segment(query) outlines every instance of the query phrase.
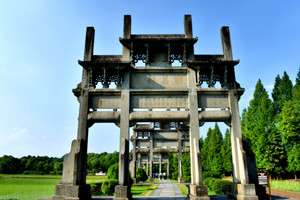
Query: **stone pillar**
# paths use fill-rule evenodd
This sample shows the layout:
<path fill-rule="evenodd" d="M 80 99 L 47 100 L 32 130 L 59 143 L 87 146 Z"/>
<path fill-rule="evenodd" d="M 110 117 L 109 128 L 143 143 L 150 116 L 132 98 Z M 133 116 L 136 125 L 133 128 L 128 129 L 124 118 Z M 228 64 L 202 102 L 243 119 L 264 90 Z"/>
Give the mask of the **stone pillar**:
<path fill-rule="evenodd" d="M 121 100 L 122 98 L 121 105 L 120 126 L 120 141 L 119 162 L 119 183 L 120 184 L 115 187 L 115 195 L 114 199 L 122 199 L 126 200 L 131 198 L 131 195 L 129 181 L 129 126 L 129 112 L 130 106 L 129 102 L 130 100 L 129 85 L 130 75 L 128 71 L 124 76 L 123 91 L 122 89 L 121 96 Z"/>
<path fill-rule="evenodd" d="M 178 183 L 184 183 L 182 168 L 182 140 L 181 133 L 182 135 L 181 131 L 178 130 Z"/>
<path fill-rule="evenodd" d="M 122 85 L 121 98 L 122 99 L 121 103 L 120 124 L 120 140 L 119 163 L 119 184 L 115 188 L 115 195 L 114 199 L 127 200 L 132 198 L 131 193 L 131 188 L 129 184 L 129 134 L 130 136 L 129 127 L 129 123 L 130 101 L 130 91 L 129 93 L 130 85 L 130 72 L 126 72 L 124 75 L 124 80 Z M 123 38 L 130 39 L 131 35 L 131 15 L 124 15 L 124 25 Z M 122 59 L 125 60 L 130 61 L 130 52 L 127 48 L 123 46 L 123 54 Z"/>
<path fill-rule="evenodd" d="M 169 160 L 168 158 L 167 167 L 167 175 L 168 177 L 170 173 L 168 172 L 170 171 L 169 168 Z"/>
<path fill-rule="evenodd" d="M 149 182 L 152 183 L 153 183 L 153 141 L 154 133 L 152 130 L 150 133 L 150 164 L 149 175 L 150 173 L 149 178 Z"/>
<path fill-rule="evenodd" d="M 243 151 L 242 139 L 240 119 L 238 103 L 237 90 L 233 89 L 229 89 L 229 100 L 231 115 L 231 141 L 232 151 L 233 173 L 233 183 L 231 186 L 231 191 L 229 195 L 234 197 L 239 200 L 247 200 L 249 199 L 254 200 L 258 200 L 258 197 L 256 196 L 255 185 L 249 183 L 247 168 L 246 154 L 244 150 Z"/>
<path fill-rule="evenodd" d="M 146 168 L 146 173 L 148 177 L 149 175 L 148 171 L 149 165 L 149 155 L 147 155 L 147 159 Z"/>
<path fill-rule="evenodd" d="M 55 190 L 55 194 L 52 198 L 52 200 L 69 199 L 79 200 L 91 198 L 90 191 L 90 185 L 86 185 L 86 175 L 87 155 L 88 133 L 88 119 L 87 119 L 89 104 L 88 106 L 89 98 L 89 91 L 88 91 L 91 86 L 90 81 L 90 72 L 83 67 L 82 80 L 80 85 L 81 89 L 80 98 L 80 104 L 78 124 L 77 140 L 72 141 L 71 152 L 64 156 L 64 164 L 63 169 L 62 184 L 56 185 Z M 95 31 L 93 27 L 87 27 L 85 46 L 84 57 L 84 61 L 91 61 L 93 55 L 94 41 L 94 37 Z"/>
<path fill-rule="evenodd" d="M 141 167 L 141 153 L 138 153 L 138 168 Z"/>
<path fill-rule="evenodd" d="M 195 70 L 189 69 L 188 74 L 188 80 L 189 94 L 188 98 L 190 117 L 190 148 L 191 170 L 191 178 L 190 193 L 189 198 L 195 200 L 206 200 L 210 199 L 208 196 L 208 191 L 207 186 L 204 186 L 202 182 L 202 172 L 201 157 L 199 143 L 200 135 L 199 128 L 198 97 L 196 83 L 196 75 Z M 192 21 L 190 15 L 186 15 L 184 20 L 185 26 L 185 33 L 186 37 L 191 38 L 193 37 L 192 28 Z M 193 47 L 188 47 L 187 58 L 194 60 L 194 52 Z"/>
<path fill-rule="evenodd" d="M 162 173 L 162 155 L 160 153 L 159 158 L 159 173 Z"/>
<path fill-rule="evenodd" d="M 133 162 L 132 160 L 133 164 L 133 172 L 132 176 L 133 178 L 133 182 L 136 183 L 136 161 L 137 163 L 136 158 L 136 131 L 133 131 L 132 143 L 133 147 L 133 156 L 132 154 L 133 158 Z"/>

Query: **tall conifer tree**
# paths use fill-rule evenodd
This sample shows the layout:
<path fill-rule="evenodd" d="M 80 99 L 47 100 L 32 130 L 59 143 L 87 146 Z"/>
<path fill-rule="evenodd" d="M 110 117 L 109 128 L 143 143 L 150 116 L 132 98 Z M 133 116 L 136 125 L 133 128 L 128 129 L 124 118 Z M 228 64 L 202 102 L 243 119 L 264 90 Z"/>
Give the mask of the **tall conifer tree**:
<path fill-rule="evenodd" d="M 223 167 L 226 174 L 226 175 L 230 175 L 232 172 L 232 158 L 231 141 L 231 136 L 229 130 L 230 129 L 226 129 L 225 136 L 224 138 L 221 152 L 223 160 Z"/>
<path fill-rule="evenodd" d="M 267 144 L 269 143 L 268 138 L 272 128 L 270 125 L 273 120 L 273 116 L 271 114 L 274 110 L 266 90 L 261 82 L 260 78 L 255 87 L 253 98 L 250 102 L 250 105 L 247 110 L 244 110 L 243 115 L 242 124 L 241 122 L 243 134 L 244 139 L 248 142 L 252 150 L 256 154 L 257 167 L 263 167 L 264 152 L 265 154 Z"/>
<path fill-rule="evenodd" d="M 287 170 L 295 174 L 295 178 L 297 181 L 297 173 L 300 173 L 300 111 L 300 73 L 299 69 L 297 76 L 295 85 L 292 90 L 292 98 L 283 103 L 282 111 L 279 115 L 278 128 L 281 134 L 283 143 L 287 151 L 288 163 Z"/>

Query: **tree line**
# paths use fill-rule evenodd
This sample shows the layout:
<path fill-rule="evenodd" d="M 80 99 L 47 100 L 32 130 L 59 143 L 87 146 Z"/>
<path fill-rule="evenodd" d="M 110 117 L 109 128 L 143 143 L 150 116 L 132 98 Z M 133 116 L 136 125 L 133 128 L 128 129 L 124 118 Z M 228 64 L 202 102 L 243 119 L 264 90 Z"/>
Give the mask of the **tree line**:
<path fill-rule="evenodd" d="M 42 174 L 40 175 L 46 174 L 61 175 L 63 168 L 63 158 L 57 158 L 45 156 L 27 156 L 20 158 L 16 158 L 12 156 L 5 155 L 2 157 L 0 157 L 0 174 Z M 106 172 L 108 171 L 108 168 L 119 161 L 119 152 L 110 153 L 104 152 L 99 154 L 93 153 L 88 153 L 87 160 L 87 172 L 93 174 L 101 171 Z"/>

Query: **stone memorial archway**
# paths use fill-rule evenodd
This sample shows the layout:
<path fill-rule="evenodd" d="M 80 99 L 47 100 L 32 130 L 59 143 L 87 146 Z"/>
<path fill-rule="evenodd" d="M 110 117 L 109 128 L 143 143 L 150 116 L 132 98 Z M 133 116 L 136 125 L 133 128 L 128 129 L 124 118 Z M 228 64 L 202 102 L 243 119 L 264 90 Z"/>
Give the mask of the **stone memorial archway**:
<path fill-rule="evenodd" d="M 190 134 L 189 141 L 190 145 L 191 171 L 190 199 L 209 199 L 207 190 L 207 186 L 203 185 L 202 180 L 201 156 L 199 146 L 199 127 L 203 122 L 212 121 L 221 121 L 229 125 L 231 129 L 231 135 L 233 170 L 234 183 L 232 193 L 238 199 L 258 199 L 255 193 L 255 188 L 253 184 L 249 184 L 247 172 L 246 158 L 243 150 L 238 101 L 245 90 L 236 82 L 234 68 L 240 60 L 233 60 L 229 30 L 228 26 L 221 28 L 221 34 L 223 51 L 223 55 L 200 55 L 194 54 L 194 45 L 198 39 L 193 37 L 191 15 L 184 16 L 184 34 L 131 34 L 131 16 L 125 14 L 123 38 L 119 39 L 123 47 L 123 55 L 93 55 L 95 30 L 92 26 L 87 28 L 84 56 L 84 60 L 78 62 L 83 68 L 82 81 L 73 91 L 80 103 L 77 139 L 73 141 L 70 153 L 65 155 L 64 160 L 63 176 L 61 184 L 56 185 L 55 194 L 51 199 L 90 199 L 90 187 L 86 183 L 86 167 L 88 136 L 89 127 L 96 123 L 114 123 L 120 127 L 119 172 L 119 183 L 115 189 L 115 199 L 131 199 L 129 179 L 129 147 L 130 135 L 129 128 L 139 122 L 184 122 L 189 128 Z M 145 67 L 134 66 L 139 61 L 145 62 Z M 174 60 L 178 60 L 181 66 L 174 66 Z M 115 82 L 116 88 L 109 88 L 111 82 Z M 220 82 L 221 88 L 215 88 L 215 82 Z M 209 88 L 203 88 L 203 83 L 207 83 Z M 103 88 L 96 88 L 97 84 L 102 84 Z"/>

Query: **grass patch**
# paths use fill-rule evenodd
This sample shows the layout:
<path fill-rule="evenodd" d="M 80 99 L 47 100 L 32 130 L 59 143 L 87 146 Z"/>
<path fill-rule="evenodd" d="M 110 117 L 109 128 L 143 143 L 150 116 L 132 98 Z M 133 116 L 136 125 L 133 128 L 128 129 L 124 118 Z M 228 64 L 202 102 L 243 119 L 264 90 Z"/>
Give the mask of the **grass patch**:
<path fill-rule="evenodd" d="M 154 184 L 155 183 L 159 183 L 159 179 L 153 179 Z"/>
<path fill-rule="evenodd" d="M 131 188 L 131 192 L 133 196 L 151 196 L 155 190 L 159 185 L 157 184 L 153 185 L 149 185 L 141 186 L 132 186 Z"/>
<path fill-rule="evenodd" d="M 0 199 L 7 199 L 22 200 L 20 199 L 32 200 L 49 197 L 54 194 L 55 187 L 54 187 L 57 183 L 61 181 L 61 176 L 39 175 L 0 175 Z"/>
<path fill-rule="evenodd" d="M 296 192 L 300 192 L 300 183 L 298 180 L 297 182 L 288 180 L 271 180 L 270 183 L 271 187 L 271 191 L 273 189 L 285 191 Z"/>
<path fill-rule="evenodd" d="M 188 187 L 184 184 L 177 184 L 179 188 L 182 193 L 183 196 L 187 196 L 188 192 Z"/>
<path fill-rule="evenodd" d="M 61 181 L 62 175 L 39 175 L 9 174 L 0 174 L 0 200 L 8 199 L 19 200 L 33 200 L 50 197 L 54 195 L 55 185 Z M 107 179 L 107 176 L 87 176 L 87 183 L 89 184 L 102 182 Z"/>
<path fill-rule="evenodd" d="M 93 176 L 89 175 L 88 177 L 87 175 L 87 181 L 86 179 L 87 184 L 97 183 L 104 182 L 106 180 L 108 180 L 107 176 Z"/>

